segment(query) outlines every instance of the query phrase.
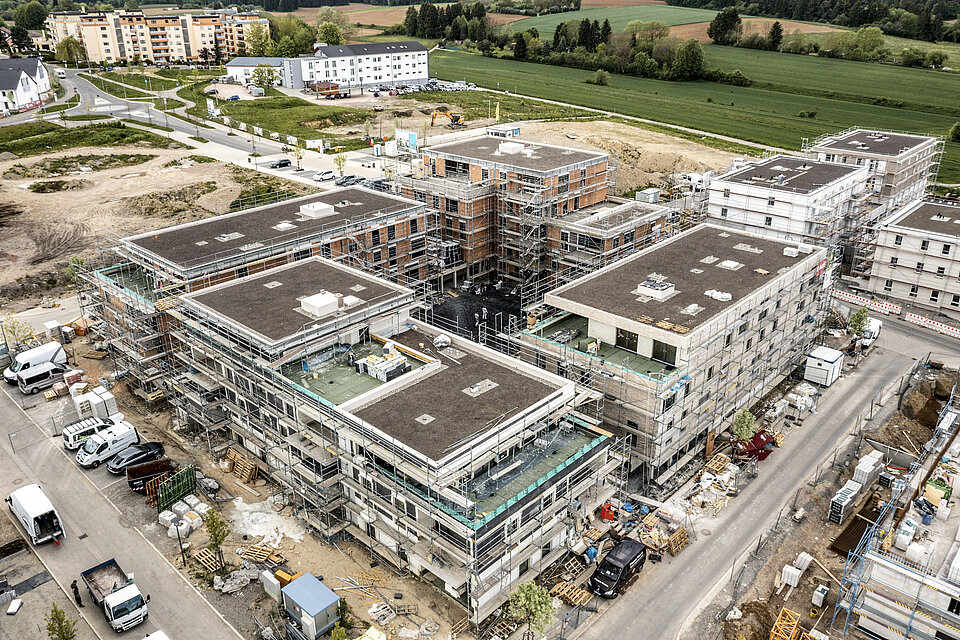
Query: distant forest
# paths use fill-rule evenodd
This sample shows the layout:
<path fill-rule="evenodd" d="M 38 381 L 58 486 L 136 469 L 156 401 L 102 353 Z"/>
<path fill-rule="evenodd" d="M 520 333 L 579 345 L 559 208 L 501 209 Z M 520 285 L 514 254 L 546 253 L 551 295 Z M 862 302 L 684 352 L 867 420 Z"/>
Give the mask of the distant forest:
<path fill-rule="evenodd" d="M 944 21 L 956 18 L 960 9 L 960 0 L 940 0 L 925 2 L 913 0 L 875 0 L 867 1 L 845 0 L 742 0 L 738 2 L 729 0 L 666 0 L 669 5 L 720 10 L 728 6 L 736 6 L 741 15 L 763 16 L 803 21 L 828 23 L 847 27 L 878 26 L 889 35 L 931 41 L 938 41 L 944 38 Z"/>

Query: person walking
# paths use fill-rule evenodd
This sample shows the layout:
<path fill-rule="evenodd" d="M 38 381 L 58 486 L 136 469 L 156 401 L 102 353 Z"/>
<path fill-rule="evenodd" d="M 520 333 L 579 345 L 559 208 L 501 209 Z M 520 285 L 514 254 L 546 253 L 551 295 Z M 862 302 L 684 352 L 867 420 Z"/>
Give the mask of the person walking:
<path fill-rule="evenodd" d="M 488 312 L 486 306 L 482 307 L 482 319 L 485 323 L 487 320 Z"/>
<path fill-rule="evenodd" d="M 480 317 L 479 313 L 475 313 L 475 323 L 476 327 L 479 327 L 480 321 Z"/>
<path fill-rule="evenodd" d="M 73 593 L 77 606 L 83 608 L 84 606 L 82 602 L 80 592 L 78 587 L 77 580 L 73 580 L 71 584 L 71 589 Z"/>

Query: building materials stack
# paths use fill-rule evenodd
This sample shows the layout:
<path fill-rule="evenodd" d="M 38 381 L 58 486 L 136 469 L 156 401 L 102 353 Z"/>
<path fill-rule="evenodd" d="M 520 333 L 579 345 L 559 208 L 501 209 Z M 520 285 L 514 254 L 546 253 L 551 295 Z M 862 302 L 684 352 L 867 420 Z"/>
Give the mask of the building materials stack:
<path fill-rule="evenodd" d="M 871 487 L 877 480 L 881 471 L 884 467 L 882 460 L 882 454 L 879 450 L 875 450 L 862 458 L 855 469 L 853 480 L 865 487 Z"/>
<path fill-rule="evenodd" d="M 863 485 L 857 482 L 850 480 L 840 489 L 832 499 L 828 516 L 828 520 L 841 526 L 853 511 L 855 507 L 857 496 L 861 490 Z"/>

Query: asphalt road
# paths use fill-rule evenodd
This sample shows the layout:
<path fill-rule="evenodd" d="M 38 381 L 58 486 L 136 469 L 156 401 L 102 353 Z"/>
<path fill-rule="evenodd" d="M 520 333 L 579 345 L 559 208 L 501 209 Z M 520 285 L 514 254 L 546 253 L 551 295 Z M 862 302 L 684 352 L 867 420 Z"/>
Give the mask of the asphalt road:
<path fill-rule="evenodd" d="M 810 477 L 819 463 L 828 459 L 838 444 L 853 430 L 856 416 L 868 406 L 883 386 L 897 379 L 914 365 L 916 359 L 924 359 L 929 353 L 952 366 L 960 365 L 960 342 L 889 318 L 885 323 L 875 350 L 852 373 L 829 389 L 820 400 L 817 414 L 806 417 L 802 430 L 795 431 L 760 467 L 759 476 L 712 521 L 701 521 L 697 527 L 698 540 L 676 557 L 664 556 L 664 562 L 654 565 L 649 563 L 634 586 L 607 610 L 580 628 L 578 638 L 582 640 L 608 640 L 621 637 L 628 628 L 630 637 L 667 640 L 678 637 L 686 620 L 695 616 L 729 577 L 734 562 L 772 525 L 780 510 L 792 499 L 797 487 Z M 699 638 L 695 629 L 686 629 L 682 638 Z"/>
<path fill-rule="evenodd" d="M 129 521 L 124 513 L 104 496 L 103 490 L 124 478 L 109 475 L 104 467 L 87 472 L 81 470 L 63 448 L 59 437 L 50 437 L 12 399 L 19 391 L 1 382 L 3 386 L 0 397 L 0 495 L 5 497 L 18 487 L 33 483 L 39 483 L 57 508 L 65 525 L 66 536 L 61 545 L 46 544 L 33 548 L 50 573 L 68 594 L 69 585 L 84 570 L 112 557 L 116 558 L 124 571 L 135 573 L 135 581 L 143 593 L 151 595 L 148 620 L 125 635 L 139 639 L 150 632 L 162 629 L 172 638 L 197 638 L 224 639 L 240 637 L 207 602 L 154 548 L 135 528 L 143 523 Z M 100 638 L 111 638 L 116 635 L 100 612 L 92 605 L 89 594 L 83 589 L 84 609 L 67 611 L 71 617 L 83 616 Z M 51 405 L 40 405 L 34 412 Z"/>

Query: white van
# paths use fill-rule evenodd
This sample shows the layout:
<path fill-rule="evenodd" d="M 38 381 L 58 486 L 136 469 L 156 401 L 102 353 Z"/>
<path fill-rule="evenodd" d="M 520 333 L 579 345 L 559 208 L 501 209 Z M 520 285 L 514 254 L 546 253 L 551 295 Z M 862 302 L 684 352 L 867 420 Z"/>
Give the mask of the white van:
<path fill-rule="evenodd" d="M 133 425 L 120 420 L 117 424 L 86 439 L 76 457 L 77 464 L 85 468 L 95 468 L 128 446 L 139 443 L 140 437 Z"/>
<path fill-rule="evenodd" d="M 17 374 L 30 368 L 43 363 L 52 363 L 66 366 L 67 360 L 67 355 L 61 344 L 57 342 L 50 342 L 40 346 L 20 353 L 15 356 L 10 367 L 4 370 L 4 378 L 7 383 L 13 385 L 17 385 Z"/>
<path fill-rule="evenodd" d="M 863 335 L 862 347 L 865 349 L 873 345 L 881 333 L 883 321 L 873 318 L 869 318 L 866 325 Z"/>
<path fill-rule="evenodd" d="M 60 79 L 66 79 L 67 75 L 65 70 L 61 68 L 57 68 L 55 71 L 56 77 Z"/>
<path fill-rule="evenodd" d="M 81 447 L 85 440 L 94 435 L 114 426 L 123 420 L 123 414 L 119 413 L 107 418 L 94 417 L 81 419 L 69 424 L 64 427 L 62 432 L 64 448 L 68 450 L 75 450 Z"/>
<path fill-rule="evenodd" d="M 47 362 L 31 367 L 26 370 L 21 370 L 17 375 L 17 382 L 21 393 L 29 395 L 38 393 L 40 390 L 48 388 L 59 382 L 63 381 L 64 375 L 69 369 L 68 365 Z"/>
<path fill-rule="evenodd" d="M 59 515 L 49 499 L 37 484 L 31 484 L 20 488 L 10 494 L 6 501 L 15 518 L 24 528 L 33 545 L 35 545 L 64 536 L 63 526 Z"/>

